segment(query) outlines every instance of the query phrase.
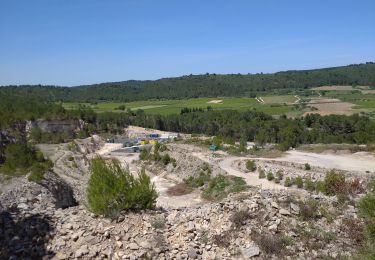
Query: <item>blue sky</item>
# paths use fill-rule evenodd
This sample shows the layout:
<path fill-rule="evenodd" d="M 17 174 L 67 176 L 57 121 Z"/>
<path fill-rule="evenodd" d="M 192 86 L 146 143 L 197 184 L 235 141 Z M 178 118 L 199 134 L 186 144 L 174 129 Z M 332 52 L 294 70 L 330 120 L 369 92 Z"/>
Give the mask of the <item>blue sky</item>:
<path fill-rule="evenodd" d="M 190 74 L 215 73 L 242 73 L 273 72 L 281 70 L 317 68 L 358 63 L 375 60 L 375 1 L 371 0 L 229 0 L 105 0 L 0 0 L 0 85 L 13 84 L 37 84 L 74 85 L 133 79 L 152 79 Z"/>

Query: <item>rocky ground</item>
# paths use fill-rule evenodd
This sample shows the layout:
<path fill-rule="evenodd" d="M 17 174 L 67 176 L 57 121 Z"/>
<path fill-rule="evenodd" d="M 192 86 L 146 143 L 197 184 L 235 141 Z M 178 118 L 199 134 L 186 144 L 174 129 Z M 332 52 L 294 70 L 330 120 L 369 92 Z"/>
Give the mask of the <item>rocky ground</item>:
<path fill-rule="evenodd" d="M 320 194 L 299 191 L 295 189 L 272 189 L 251 187 L 248 191 L 232 195 L 220 202 L 201 201 L 187 206 L 166 207 L 161 206 L 154 210 L 134 212 L 123 212 L 113 219 L 104 218 L 88 212 L 84 198 L 88 175 L 88 162 L 103 145 L 100 140 L 88 139 L 76 143 L 41 147 L 45 154 L 55 162 L 54 171 L 47 173 L 44 181 L 40 184 L 33 183 L 22 177 L 2 182 L 0 198 L 0 259 L 188 259 L 325 259 L 329 258 L 340 259 L 354 254 L 362 240 L 362 222 L 354 205 L 361 195 L 354 197 L 347 201 L 340 201 L 336 196 L 330 197 Z M 225 173 L 219 164 L 224 158 L 208 154 L 206 159 L 198 157 L 192 153 L 202 153 L 202 148 L 197 148 L 178 145 L 168 146 L 171 157 L 176 158 L 177 167 L 160 167 L 157 172 L 150 172 L 156 177 L 171 176 L 176 175 L 176 179 L 165 179 L 172 183 L 180 181 L 189 176 L 205 163 L 213 164 L 213 174 Z M 292 174 L 304 172 L 298 163 L 296 167 L 289 163 L 263 161 L 262 167 L 276 170 L 280 168 Z M 242 161 L 233 161 L 232 167 L 242 173 L 247 174 Z M 325 170 L 317 167 L 311 170 L 318 178 Z M 187 198 L 170 197 L 181 201 Z M 163 199 L 168 200 L 164 192 Z"/>

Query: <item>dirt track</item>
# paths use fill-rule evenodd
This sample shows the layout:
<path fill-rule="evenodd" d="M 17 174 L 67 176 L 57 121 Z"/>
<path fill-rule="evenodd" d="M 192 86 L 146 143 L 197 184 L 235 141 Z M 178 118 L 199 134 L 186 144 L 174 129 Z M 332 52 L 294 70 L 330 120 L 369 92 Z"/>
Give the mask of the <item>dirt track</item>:
<path fill-rule="evenodd" d="M 348 154 L 340 155 L 324 153 L 312 153 L 293 150 L 294 151 L 287 151 L 285 156 L 272 159 L 272 160 L 281 161 L 295 162 L 302 163 L 308 163 L 312 165 L 322 167 L 322 168 L 333 169 L 333 168 L 343 170 L 360 172 L 364 172 L 368 171 L 373 172 L 375 171 L 375 158 L 372 154 L 364 152 L 360 152 L 352 154 Z"/>

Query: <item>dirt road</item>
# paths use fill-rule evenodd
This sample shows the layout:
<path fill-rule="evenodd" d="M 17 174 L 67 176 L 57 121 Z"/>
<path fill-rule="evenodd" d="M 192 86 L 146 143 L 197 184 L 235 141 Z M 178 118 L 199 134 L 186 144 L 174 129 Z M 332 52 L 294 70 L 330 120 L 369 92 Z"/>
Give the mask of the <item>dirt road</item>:
<path fill-rule="evenodd" d="M 221 169 L 225 171 L 230 175 L 231 175 L 243 178 L 246 182 L 247 184 L 251 186 L 255 186 L 266 189 L 287 189 L 283 186 L 269 181 L 265 179 L 259 179 L 258 175 L 255 173 L 245 173 L 238 170 L 233 166 L 233 162 L 237 160 L 245 160 L 250 158 L 244 157 L 230 156 L 223 159 L 217 160 L 214 161 L 209 159 L 204 153 L 192 153 L 193 155 L 202 160 L 212 165 L 213 164 L 217 164 Z"/>
<path fill-rule="evenodd" d="M 286 187 L 267 180 L 265 179 L 261 179 L 259 178 L 257 173 L 245 173 L 238 170 L 233 167 L 234 160 L 235 161 L 241 159 L 247 159 L 249 158 L 241 157 L 228 157 L 224 159 L 219 163 L 220 168 L 226 171 L 229 175 L 233 175 L 238 177 L 242 177 L 246 182 L 248 185 L 252 186 L 256 186 L 265 189 L 286 189 Z"/>
<path fill-rule="evenodd" d="M 360 172 L 364 172 L 368 171 L 373 172 L 375 171 L 375 157 L 371 154 L 364 152 L 360 152 L 352 154 L 345 154 L 341 155 L 321 153 L 312 153 L 293 150 L 285 153 L 285 156 L 272 159 L 266 159 L 268 160 L 283 161 L 299 163 L 308 163 L 314 166 L 330 169 L 337 169 L 351 171 Z M 256 158 L 259 159 L 265 159 L 263 158 Z"/>

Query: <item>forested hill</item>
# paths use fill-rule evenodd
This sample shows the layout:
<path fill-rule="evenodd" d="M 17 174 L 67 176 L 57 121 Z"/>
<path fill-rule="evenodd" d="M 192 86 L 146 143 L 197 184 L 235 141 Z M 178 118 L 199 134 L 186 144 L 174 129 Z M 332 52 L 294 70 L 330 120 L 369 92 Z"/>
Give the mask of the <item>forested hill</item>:
<path fill-rule="evenodd" d="M 134 81 L 136 80 L 72 87 L 38 86 L 6 86 L 0 87 L 0 91 L 4 94 L 10 93 L 22 96 L 42 98 L 49 101 L 95 102 L 102 101 L 120 101 L 124 102 L 137 100 L 160 99 L 176 99 L 201 97 L 236 96 L 247 96 L 251 97 L 257 94 L 267 92 L 275 92 L 279 93 L 291 91 L 302 91 L 314 87 L 325 85 L 366 85 L 375 86 L 375 63 L 369 61 L 368 63 L 338 67 L 311 70 L 293 71 L 287 71 L 270 74 L 236 74 L 220 75 L 214 74 L 196 75 L 192 75 L 173 78 L 167 78 L 151 81 Z"/>

